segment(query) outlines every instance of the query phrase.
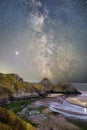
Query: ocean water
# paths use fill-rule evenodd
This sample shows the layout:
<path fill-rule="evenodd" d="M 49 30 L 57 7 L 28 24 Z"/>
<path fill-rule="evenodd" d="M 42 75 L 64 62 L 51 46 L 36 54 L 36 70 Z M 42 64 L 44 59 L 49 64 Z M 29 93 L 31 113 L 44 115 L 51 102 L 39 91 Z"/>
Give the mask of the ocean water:
<path fill-rule="evenodd" d="M 82 91 L 87 91 L 87 83 L 73 83 L 74 86 L 77 90 Z"/>

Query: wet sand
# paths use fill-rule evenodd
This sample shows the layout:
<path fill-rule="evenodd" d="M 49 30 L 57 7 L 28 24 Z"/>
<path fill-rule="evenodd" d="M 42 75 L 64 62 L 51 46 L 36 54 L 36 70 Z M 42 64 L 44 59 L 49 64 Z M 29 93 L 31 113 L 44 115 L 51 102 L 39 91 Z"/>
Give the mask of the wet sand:
<path fill-rule="evenodd" d="M 83 92 L 82 90 L 82 94 L 77 96 L 66 98 L 66 100 L 70 103 L 74 103 L 72 104 L 79 105 L 85 107 L 87 107 L 87 92 Z"/>
<path fill-rule="evenodd" d="M 54 95 L 55 96 L 51 95 L 49 95 L 51 96 L 43 99 L 40 99 L 34 102 L 30 105 L 30 104 L 22 110 L 21 115 L 22 113 L 27 120 L 31 120 L 33 122 L 37 124 L 39 124 L 37 128 L 39 130 L 61 130 L 65 129 L 70 130 L 80 130 L 80 128 L 77 128 L 79 127 L 68 120 L 66 119 L 71 119 L 76 120 L 77 118 L 77 122 L 79 120 L 87 122 L 87 109 L 84 107 L 77 104 L 77 105 L 71 103 L 66 100 L 69 98 L 75 98 L 79 97 L 79 98 L 83 99 L 84 96 L 84 101 L 86 95 L 82 95 L 76 96 L 68 97 L 65 95 L 56 95 L 58 96 Z M 40 106 L 44 106 L 46 107 L 42 112 L 38 111 L 38 109 Z M 56 112 L 56 114 L 53 114 L 53 112 Z M 82 123 L 84 126 L 83 122 Z M 30 109 L 31 108 L 33 109 Z"/>
<path fill-rule="evenodd" d="M 54 114 L 52 113 L 56 111 L 51 109 L 52 108 L 54 103 L 60 103 L 60 104 L 64 102 L 60 100 L 62 99 L 60 97 L 60 99 L 57 97 L 52 97 L 50 98 L 41 99 L 37 101 L 36 101 L 30 105 L 29 104 L 25 110 L 25 107 L 22 111 L 22 115 L 24 113 L 25 116 L 27 120 L 28 120 L 28 119 L 37 124 L 39 124 L 37 128 L 39 130 L 66 130 L 64 129 L 71 130 L 79 130 L 79 128 L 75 125 L 72 123 L 68 121 L 67 120 L 61 113 L 60 115 L 58 111 L 56 114 Z M 41 106 L 45 106 L 46 108 L 40 113 L 38 110 L 38 108 Z M 33 110 L 29 111 L 31 110 L 28 108 L 33 108 Z M 27 111 L 27 115 L 26 113 Z"/>
<path fill-rule="evenodd" d="M 87 93 L 84 94 L 83 92 L 83 94 L 76 96 L 69 97 L 67 98 L 62 95 L 60 95 L 56 97 L 55 98 L 55 94 L 53 98 L 53 94 L 51 98 L 42 99 L 36 102 L 36 106 L 37 104 L 39 105 L 48 106 L 51 111 L 54 111 L 64 115 L 68 117 L 74 118 L 77 119 L 82 119 L 87 120 L 87 105 L 86 107 L 87 103 L 86 105 L 87 101 Z"/>

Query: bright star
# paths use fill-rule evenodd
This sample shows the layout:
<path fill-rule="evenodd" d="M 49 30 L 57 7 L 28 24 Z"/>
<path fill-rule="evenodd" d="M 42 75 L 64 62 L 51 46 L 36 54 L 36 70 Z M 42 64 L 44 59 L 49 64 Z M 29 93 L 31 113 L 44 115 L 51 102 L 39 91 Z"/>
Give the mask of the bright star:
<path fill-rule="evenodd" d="M 17 51 L 14 53 L 17 55 L 19 55 L 19 52 Z"/>

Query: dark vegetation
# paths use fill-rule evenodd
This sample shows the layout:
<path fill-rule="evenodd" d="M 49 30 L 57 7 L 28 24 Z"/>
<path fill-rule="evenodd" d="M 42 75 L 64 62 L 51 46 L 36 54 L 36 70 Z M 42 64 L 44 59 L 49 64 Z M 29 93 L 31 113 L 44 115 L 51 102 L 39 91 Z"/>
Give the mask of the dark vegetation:
<path fill-rule="evenodd" d="M 11 112 L 1 107 L 0 108 L 0 130 L 5 130 L 3 129 L 8 130 L 36 130 L 33 126 L 28 123 L 24 121 L 13 113 L 14 112 Z"/>
<path fill-rule="evenodd" d="M 41 98 L 38 97 L 36 98 L 30 98 L 29 100 L 25 100 L 15 101 L 11 103 L 7 104 L 6 103 L 3 107 L 9 110 L 11 110 L 16 114 L 19 112 L 25 107 L 29 104 L 30 104 L 35 101 Z"/>

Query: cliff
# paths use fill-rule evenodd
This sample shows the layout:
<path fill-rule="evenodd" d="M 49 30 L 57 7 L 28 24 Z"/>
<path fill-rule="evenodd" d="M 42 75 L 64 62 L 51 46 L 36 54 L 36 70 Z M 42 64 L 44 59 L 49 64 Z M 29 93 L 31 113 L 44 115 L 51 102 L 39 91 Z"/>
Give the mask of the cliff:
<path fill-rule="evenodd" d="M 68 83 L 60 83 L 60 82 L 56 84 L 53 84 L 49 79 L 45 78 L 41 81 L 40 82 L 35 84 L 26 82 L 16 74 L 4 74 L 0 73 L 0 102 L 1 104 L 5 104 L 8 100 L 15 100 L 26 99 L 32 97 L 36 97 L 41 95 L 45 95 L 49 93 L 61 93 L 59 92 L 63 93 L 74 94 L 74 93 L 76 94 L 80 94 L 80 92 L 79 92 L 74 88 L 72 84 Z"/>

